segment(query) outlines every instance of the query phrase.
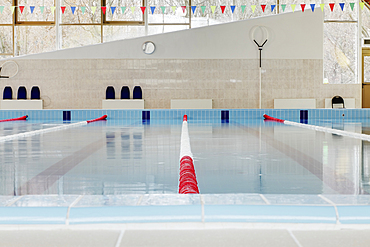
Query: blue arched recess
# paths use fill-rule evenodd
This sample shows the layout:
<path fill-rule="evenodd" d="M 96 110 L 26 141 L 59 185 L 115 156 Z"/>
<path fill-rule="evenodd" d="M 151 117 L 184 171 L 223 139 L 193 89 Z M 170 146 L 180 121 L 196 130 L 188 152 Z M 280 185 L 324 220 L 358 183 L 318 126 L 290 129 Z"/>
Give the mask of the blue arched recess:
<path fill-rule="evenodd" d="M 39 100 L 40 98 L 40 90 L 38 86 L 34 86 L 33 88 L 32 86 L 31 93 L 31 101 L 32 99 Z"/>
<path fill-rule="evenodd" d="M 3 99 L 12 99 L 12 88 L 10 86 L 6 86 L 4 89 L 3 94 Z"/>
<path fill-rule="evenodd" d="M 142 99 L 142 90 L 140 86 L 135 86 L 133 92 L 133 99 Z"/>
<path fill-rule="evenodd" d="M 121 99 L 129 99 L 130 97 L 130 91 L 128 86 L 123 86 L 121 90 Z"/>
<path fill-rule="evenodd" d="M 17 99 L 27 99 L 27 92 L 25 87 L 24 86 L 20 86 L 18 89 Z"/>
<path fill-rule="evenodd" d="M 106 90 L 106 99 L 115 99 L 115 91 L 113 86 L 108 86 Z"/>

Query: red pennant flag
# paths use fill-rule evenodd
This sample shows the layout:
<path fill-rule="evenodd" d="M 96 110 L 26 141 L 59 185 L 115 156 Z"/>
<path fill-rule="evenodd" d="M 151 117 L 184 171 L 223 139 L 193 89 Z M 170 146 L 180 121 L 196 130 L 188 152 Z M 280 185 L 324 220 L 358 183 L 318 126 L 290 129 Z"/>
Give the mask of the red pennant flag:
<path fill-rule="evenodd" d="M 222 13 L 224 13 L 225 7 L 227 6 L 220 6 Z"/>
<path fill-rule="evenodd" d="M 104 15 L 106 12 L 106 7 L 101 7 L 101 9 Z"/>
<path fill-rule="evenodd" d="M 181 7 L 183 11 L 183 13 L 185 13 L 186 7 L 187 6 L 181 6 Z"/>
<path fill-rule="evenodd" d="M 261 5 L 261 7 L 264 13 L 266 5 Z"/>
<path fill-rule="evenodd" d="M 302 13 L 303 12 L 304 12 L 306 4 L 301 4 Z"/>
<path fill-rule="evenodd" d="M 19 6 L 19 8 L 21 12 L 22 13 L 23 13 L 24 7 L 25 6 Z"/>
<path fill-rule="evenodd" d="M 61 6 L 62 15 L 63 14 L 64 14 L 66 7 L 65 6 Z"/>
<path fill-rule="evenodd" d="M 333 13 L 333 10 L 335 3 L 329 3 L 330 8 Z"/>
<path fill-rule="evenodd" d="M 142 11 L 143 15 L 146 9 L 146 7 L 140 7 Z"/>

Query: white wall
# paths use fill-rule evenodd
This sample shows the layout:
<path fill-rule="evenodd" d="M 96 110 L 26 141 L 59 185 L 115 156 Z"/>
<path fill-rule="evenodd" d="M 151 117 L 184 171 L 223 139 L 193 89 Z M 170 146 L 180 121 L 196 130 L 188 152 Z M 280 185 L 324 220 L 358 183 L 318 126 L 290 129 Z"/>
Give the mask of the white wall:
<path fill-rule="evenodd" d="M 262 54 L 263 58 L 270 59 L 323 59 L 323 13 L 318 9 L 314 12 L 307 11 L 303 12 L 285 13 L 235 22 L 175 32 L 118 41 L 39 54 L 22 56 L 14 59 L 143 59 L 147 58 L 152 59 L 258 59 L 258 50 L 251 38 L 251 30 L 256 26 L 265 26 L 269 31 L 269 39 L 264 48 Z M 150 55 L 145 55 L 142 51 L 141 47 L 144 42 L 150 40 L 156 44 L 156 50 L 154 54 Z"/>

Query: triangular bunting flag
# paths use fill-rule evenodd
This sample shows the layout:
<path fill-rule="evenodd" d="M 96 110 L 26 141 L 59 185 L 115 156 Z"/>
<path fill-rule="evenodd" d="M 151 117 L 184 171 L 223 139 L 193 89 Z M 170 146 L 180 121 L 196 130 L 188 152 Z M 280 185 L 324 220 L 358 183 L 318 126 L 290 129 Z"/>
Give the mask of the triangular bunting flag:
<path fill-rule="evenodd" d="M 276 6 L 277 5 L 271 5 L 271 12 L 273 12 L 273 11 Z"/>
<path fill-rule="evenodd" d="M 126 9 L 126 7 L 121 7 L 121 11 L 123 15 Z"/>
<path fill-rule="evenodd" d="M 204 12 L 206 8 L 206 6 L 201 6 L 202 13 L 204 14 Z"/>
<path fill-rule="evenodd" d="M 102 6 L 101 9 L 104 15 L 105 13 L 106 15 L 106 6 Z"/>
<path fill-rule="evenodd" d="M 242 13 L 244 13 L 246 6 L 247 5 L 241 5 Z"/>
<path fill-rule="evenodd" d="M 86 9 L 86 7 L 81 7 L 82 14 L 84 14 Z"/>
<path fill-rule="evenodd" d="M 0 6 L 0 12 L 2 15 L 4 8 L 4 6 Z"/>
<path fill-rule="evenodd" d="M 214 13 L 216 8 L 216 6 L 211 6 L 212 13 Z"/>
<path fill-rule="evenodd" d="M 296 5 L 295 4 L 291 4 L 291 8 L 294 13 L 295 10 Z"/>
<path fill-rule="evenodd" d="M 40 11 L 42 15 L 44 11 L 44 9 L 46 7 L 43 6 L 38 7 L 40 8 Z"/>
<path fill-rule="evenodd" d="M 220 6 L 222 13 L 223 14 L 226 7 L 227 6 Z"/>
<path fill-rule="evenodd" d="M 25 6 L 19 6 L 19 8 L 21 12 L 22 13 L 23 13 L 24 7 Z"/>
<path fill-rule="evenodd" d="M 35 7 L 36 6 L 30 6 L 30 10 L 31 14 L 33 14 Z"/>
<path fill-rule="evenodd" d="M 310 4 L 312 12 L 314 12 L 315 4 Z"/>
<path fill-rule="evenodd" d="M 264 13 L 266 5 L 264 4 L 262 5 L 261 6 L 261 7 Z"/>
<path fill-rule="evenodd" d="M 329 3 L 330 8 L 333 13 L 333 10 L 335 3 Z"/>
<path fill-rule="evenodd" d="M 163 15 L 165 12 L 166 7 L 164 6 L 159 7 L 161 8 Z"/>
<path fill-rule="evenodd" d="M 234 5 L 232 6 L 230 6 L 230 7 L 233 14 L 236 6 Z"/>
<path fill-rule="evenodd" d="M 185 13 L 186 7 L 187 6 L 181 6 L 183 13 Z"/>
<path fill-rule="evenodd" d="M 143 14 L 145 13 L 146 8 L 147 7 L 144 6 L 140 7 L 140 8 Z"/>
<path fill-rule="evenodd" d="M 254 13 L 256 8 L 256 5 L 251 5 L 252 11 L 252 13 Z"/>
<path fill-rule="evenodd" d="M 362 11 L 364 7 L 364 3 L 362 2 L 359 3 L 360 5 Z"/>
<path fill-rule="evenodd" d="M 171 7 L 173 11 L 174 14 L 175 12 L 177 7 L 175 6 L 171 6 Z"/>
<path fill-rule="evenodd" d="M 131 7 L 130 8 L 132 12 L 133 15 L 136 7 L 134 6 L 133 6 Z"/>
<path fill-rule="evenodd" d="M 350 3 L 349 2 L 352 12 L 355 4 L 355 3 Z"/>
<path fill-rule="evenodd" d="M 51 12 L 54 12 L 56 8 L 57 7 L 53 6 L 51 8 L 50 6 Z"/>
<path fill-rule="evenodd" d="M 15 7 L 16 6 L 12 6 L 10 7 L 11 9 L 12 15 L 14 13 Z"/>
<path fill-rule="evenodd" d="M 66 7 L 67 6 L 61 6 L 62 15 L 63 14 L 64 14 Z"/>
<path fill-rule="evenodd" d="M 304 12 L 306 4 L 301 4 L 302 13 L 303 12 Z"/>
<path fill-rule="evenodd" d="M 73 13 L 74 15 L 75 9 L 76 11 L 76 7 L 75 6 L 71 6 L 72 15 Z"/>
<path fill-rule="evenodd" d="M 112 16 L 114 14 L 116 7 L 114 6 L 113 8 L 111 5 L 111 10 Z"/>
<path fill-rule="evenodd" d="M 320 4 L 320 7 L 323 13 L 324 9 L 325 4 Z"/>
<path fill-rule="evenodd" d="M 92 13 L 94 14 L 96 10 L 97 7 L 91 7 Z"/>
<path fill-rule="evenodd" d="M 340 6 L 342 11 L 344 11 L 344 7 L 345 3 L 339 3 Z"/>
<path fill-rule="evenodd" d="M 191 8 L 193 13 L 193 15 L 195 11 L 197 6 L 191 6 Z"/>
<path fill-rule="evenodd" d="M 154 6 L 150 6 L 150 8 L 153 15 L 156 7 Z"/>
<path fill-rule="evenodd" d="M 281 7 L 284 13 L 286 6 L 286 4 L 281 4 Z"/>

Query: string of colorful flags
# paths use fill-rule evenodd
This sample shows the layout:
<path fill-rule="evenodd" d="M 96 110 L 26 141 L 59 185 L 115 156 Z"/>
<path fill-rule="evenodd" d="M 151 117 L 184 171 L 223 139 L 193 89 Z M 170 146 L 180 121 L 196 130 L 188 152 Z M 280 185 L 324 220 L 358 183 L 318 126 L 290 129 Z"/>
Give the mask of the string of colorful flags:
<path fill-rule="evenodd" d="M 162 13 L 164 14 L 167 8 L 171 8 L 174 13 L 175 13 L 177 9 L 181 7 L 184 14 L 188 6 L 160 6 L 161 7 L 153 6 L 147 7 L 152 15 L 157 8 L 161 9 Z M 92 13 L 95 14 L 96 10 L 100 8 L 103 14 L 106 14 L 109 9 L 112 14 L 116 13 L 117 6 L 105 7 L 107 6 L 97 7 L 92 6 L 88 8 L 90 8 Z M 301 9 L 303 13 L 307 9 L 314 12 L 316 4 L 300 4 Z M 197 9 L 201 9 L 203 15 L 206 10 L 208 6 L 190 6 L 191 10 L 194 14 Z M 223 15 L 227 7 L 226 5 L 220 5 L 222 6 L 210 6 L 212 13 L 215 13 L 217 7 L 219 7 Z M 9 6 L 13 15 L 16 7 L 18 8 L 22 15 L 26 6 Z M 78 6 L 70 6 L 71 14 L 75 14 L 78 9 Z M 328 3 L 330 9 L 333 13 L 336 3 Z M 267 4 L 261 4 L 260 7 L 263 12 L 265 12 L 267 8 Z M 238 6 L 230 5 L 230 10 L 233 14 Z M 62 14 L 65 14 L 67 8 L 65 5 L 60 7 Z M 30 12 L 32 15 L 35 11 L 36 6 L 29 6 Z M 346 3 L 338 3 L 341 10 L 344 11 Z M 279 4 L 284 13 L 288 4 Z M 46 6 L 38 6 L 42 15 L 45 10 Z M 140 11 L 144 14 L 147 9 L 145 6 L 140 6 Z M 242 4 L 240 7 L 242 13 L 244 13 L 247 6 Z M 85 6 L 80 7 L 82 14 L 85 14 L 87 7 Z M 290 6 L 293 12 L 295 11 L 297 4 L 290 4 Z M 123 15 L 128 8 L 124 6 L 120 8 Z M 138 8 L 133 6 L 129 8 L 133 14 Z M 252 12 L 254 13 L 258 5 L 251 5 Z M 326 4 L 318 4 L 323 12 Z M 355 2 L 349 4 L 352 11 L 354 10 Z M 270 5 L 271 12 L 273 12 L 277 5 Z M 5 6 L 0 6 L 0 14 L 2 14 L 4 10 Z M 56 9 L 55 5 L 50 7 L 51 12 L 54 12 Z M 364 4 L 363 2 L 358 3 L 363 11 Z"/>

